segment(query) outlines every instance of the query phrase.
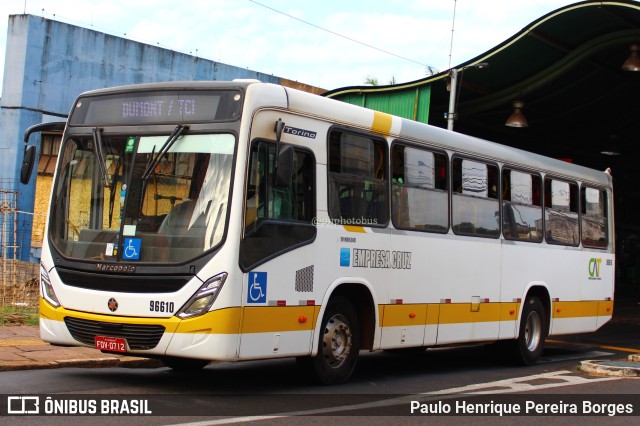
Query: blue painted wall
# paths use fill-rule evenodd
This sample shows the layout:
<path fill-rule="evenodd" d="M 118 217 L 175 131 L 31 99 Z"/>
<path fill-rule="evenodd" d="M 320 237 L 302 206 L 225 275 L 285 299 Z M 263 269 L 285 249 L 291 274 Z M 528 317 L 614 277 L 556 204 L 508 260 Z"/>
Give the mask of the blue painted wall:
<path fill-rule="evenodd" d="M 51 120 L 51 115 L 64 121 L 77 95 L 87 90 L 120 85 L 147 82 L 185 80 L 231 80 L 237 78 L 250 78 L 273 83 L 282 83 L 280 78 L 247 69 L 236 67 L 149 45 L 139 43 L 87 29 L 31 15 L 11 15 L 9 19 L 4 76 L 0 106 L 0 186 L 6 190 L 20 192 L 17 209 L 24 212 L 33 212 L 36 180 L 34 173 L 28 186 L 20 184 L 19 177 L 23 154 L 22 135 L 29 126 Z M 31 223 L 29 215 L 21 215 L 17 228 L 20 260 L 38 260 L 31 257 Z M 29 143 L 40 145 L 39 135 L 33 135 Z M 13 223 L 7 223 L 10 237 Z M 12 241 L 5 241 L 5 245 L 14 245 Z M 13 257 L 13 252 L 8 252 L 6 257 Z"/>

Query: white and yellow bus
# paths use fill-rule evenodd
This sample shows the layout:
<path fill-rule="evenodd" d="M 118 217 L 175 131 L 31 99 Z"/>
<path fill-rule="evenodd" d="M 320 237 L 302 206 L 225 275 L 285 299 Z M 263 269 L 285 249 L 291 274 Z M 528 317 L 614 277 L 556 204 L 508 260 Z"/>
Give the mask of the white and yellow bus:
<path fill-rule="evenodd" d="M 612 178 L 609 174 L 280 86 L 250 81 L 145 84 L 92 91 L 79 96 L 66 122 L 55 176 L 41 260 L 40 336 L 51 344 L 91 346 L 105 351 L 159 358 L 175 369 L 203 368 L 210 361 L 234 361 L 294 357 L 311 376 L 325 385 L 345 382 L 354 371 L 359 351 L 504 341 L 516 359 L 527 365 L 538 361 L 547 335 L 590 332 L 604 325 L 612 316 L 614 287 L 614 238 Z M 36 147 L 26 144 L 22 182 L 28 182 Z M 43 123 L 26 131 L 25 143 L 33 132 L 57 128 Z"/>

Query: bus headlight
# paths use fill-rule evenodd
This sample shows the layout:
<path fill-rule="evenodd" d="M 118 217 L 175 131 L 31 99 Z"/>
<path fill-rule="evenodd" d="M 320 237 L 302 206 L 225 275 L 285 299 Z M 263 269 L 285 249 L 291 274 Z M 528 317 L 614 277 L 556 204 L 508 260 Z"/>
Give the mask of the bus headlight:
<path fill-rule="evenodd" d="M 218 295 L 228 275 L 226 272 L 217 275 L 207 280 L 183 307 L 178 311 L 177 316 L 183 319 L 189 318 L 201 315 L 208 312 Z"/>
<path fill-rule="evenodd" d="M 60 304 L 53 288 L 51 284 L 51 281 L 47 272 L 43 265 L 41 263 L 40 268 L 40 275 L 41 293 L 43 298 L 50 304 L 55 307 L 59 307 Z"/>

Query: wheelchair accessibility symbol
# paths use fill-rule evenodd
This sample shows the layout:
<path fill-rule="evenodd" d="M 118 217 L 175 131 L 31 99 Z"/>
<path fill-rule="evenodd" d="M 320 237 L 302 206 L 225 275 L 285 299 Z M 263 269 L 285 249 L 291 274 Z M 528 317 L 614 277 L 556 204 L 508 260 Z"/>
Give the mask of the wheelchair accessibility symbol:
<path fill-rule="evenodd" d="M 123 248 L 122 257 L 125 260 L 139 260 L 140 258 L 141 238 L 124 238 L 124 244 Z"/>
<path fill-rule="evenodd" d="M 266 303 L 267 283 L 267 272 L 249 272 L 248 288 L 247 299 L 247 303 Z"/>

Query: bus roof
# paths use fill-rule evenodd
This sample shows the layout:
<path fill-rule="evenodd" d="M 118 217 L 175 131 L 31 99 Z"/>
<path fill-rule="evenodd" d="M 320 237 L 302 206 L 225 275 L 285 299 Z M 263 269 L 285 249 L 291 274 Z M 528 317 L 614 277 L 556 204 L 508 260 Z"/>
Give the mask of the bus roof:
<path fill-rule="evenodd" d="M 519 168 L 541 172 L 547 174 L 590 182 L 600 186 L 612 186 L 612 177 L 607 173 L 565 161 L 548 157 L 516 148 L 458 133 L 430 125 L 394 116 L 392 130 L 388 135 L 413 142 L 424 143 L 430 146 L 499 162 Z M 347 125 L 352 123 L 359 127 L 371 129 L 373 110 L 314 95 L 286 87 L 290 109 L 322 116 L 332 121 Z"/>
<path fill-rule="evenodd" d="M 393 116 L 393 126 L 387 135 L 413 142 L 424 143 L 430 146 L 499 162 L 521 168 L 589 182 L 602 186 L 612 186 L 612 177 L 604 172 L 489 141 L 403 118 Z M 342 125 L 371 131 L 374 114 L 373 110 L 338 101 L 284 86 L 277 86 L 286 92 L 288 108 L 299 113 L 314 115 Z M 275 85 L 254 80 L 236 80 L 232 81 L 183 81 L 146 83 L 99 89 L 82 93 L 79 97 L 135 91 L 174 90 L 203 90 L 241 88 L 251 92 L 259 97 L 262 91 L 272 93 Z"/>

